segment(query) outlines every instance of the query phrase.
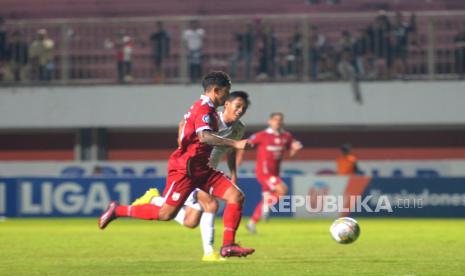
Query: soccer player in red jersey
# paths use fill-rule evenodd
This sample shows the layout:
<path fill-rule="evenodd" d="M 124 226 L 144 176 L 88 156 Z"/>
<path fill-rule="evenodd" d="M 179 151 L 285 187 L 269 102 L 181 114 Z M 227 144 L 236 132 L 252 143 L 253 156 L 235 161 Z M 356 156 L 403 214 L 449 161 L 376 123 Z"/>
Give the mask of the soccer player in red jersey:
<path fill-rule="evenodd" d="M 287 193 L 288 187 L 279 176 L 280 172 L 280 166 L 285 152 L 288 151 L 291 158 L 302 148 L 301 142 L 294 139 L 291 134 L 283 129 L 283 123 L 284 115 L 279 112 L 271 113 L 268 123 L 269 127 L 265 130 L 254 134 L 249 138 L 250 143 L 254 144 L 257 150 L 256 167 L 256 174 L 258 182 L 262 185 L 263 198 L 256 207 L 254 213 L 246 227 L 250 233 L 256 234 L 256 225 L 262 217 L 265 221 L 269 214 L 269 208 L 278 202 L 279 198 Z"/>
<path fill-rule="evenodd" d="M 214 133 L 218 131 L 218 118 L 216 107 L 223 105 L 229 93 L 231 85 L 230 77 L 226 73 L 219 71 L 213 71 L 204 77 L 202 83 L 204 93 L 199 100 L 195 102 L 184 116 L 184 124 L 180 137 L 180 144 L 176 151 L 170 156 L 168 164 L 168 174 L 165 189 L 163 194 L 165 201 L 163 205 L 159 206 L 148 204 L 133 206 L 118 205 L 115 201 L 111 202 L 108 208 L 101 216 L 99 220 L 99 226 L 102 230 L 112 221 L 119 217 L 131 217 L 149 220 L 161 220 L 166 221 L 174 218 L 192 191 L 197 188 L 225 201 L 226 205 L 223 216 L 224 226 L 223 245 L 219 253 L 224 257 L 245 256 L 253 253 L 255 249 L 242 247 L 235 243 L 235 235 L 241 220 L 244 195 L 223 173 L 209 167 L 209 159 L 213 146 L 228 146 L 240 150 L 251 148 L 251 144 L 246 140 L 234 140 L 220 137 Z"/>

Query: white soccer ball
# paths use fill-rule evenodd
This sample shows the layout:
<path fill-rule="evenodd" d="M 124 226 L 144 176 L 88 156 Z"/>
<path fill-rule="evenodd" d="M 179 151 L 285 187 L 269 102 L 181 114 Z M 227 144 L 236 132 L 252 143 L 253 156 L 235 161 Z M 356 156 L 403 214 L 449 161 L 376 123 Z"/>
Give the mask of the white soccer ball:
<path fill-rule="evenodd" d="M 354 242 L 359 237 L 360 233 L 360 228 L 356 220 L 352 218 L 348 217 L 342 217 L 335 220 L 331 226 L 329 230 L 332 237 L 336 242 L 343 244 L 348 244 Z"/>

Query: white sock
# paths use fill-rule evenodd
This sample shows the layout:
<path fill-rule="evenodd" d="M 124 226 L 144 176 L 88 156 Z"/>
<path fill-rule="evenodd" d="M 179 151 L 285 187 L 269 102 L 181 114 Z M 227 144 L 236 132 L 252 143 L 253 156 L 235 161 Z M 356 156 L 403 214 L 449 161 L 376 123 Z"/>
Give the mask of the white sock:
<path fill-rule="evenodd" d="M 165 201 L 163 197 L 154 197 L 152 198 L 150 203 L 154 205 L 159 206 L 159 207 L 163 205 L 164 201 Z"/>
<path fill-rule="evenodd" d="M 204 251 L 204 255 L 208 255 L 214 252 L 213 246 L 214 242 L 214 223 L 215 215 L 214 213 L 210 213 L 204 212 L 201 217 L 200 224 L 200 228 L 202 240 L 202 243 Z"/>
<path fill-rule="evenodd" d="M 262 216 L 262 220 L 264 221 L 267 221 L 269 217 L 269 213 L 270 207 L 268 203 L 270 195 L 270 193 L 268 192 L 264 192 L 263 195 Z"/>
<path fill-rule="evenodd" d="M 185 213 L 186 213 L 185 211 L 185 207 L 182 207 L 178 212 L 175 218 L 173 219 L 177 222 L 182 225 L 184 225 Z"/>

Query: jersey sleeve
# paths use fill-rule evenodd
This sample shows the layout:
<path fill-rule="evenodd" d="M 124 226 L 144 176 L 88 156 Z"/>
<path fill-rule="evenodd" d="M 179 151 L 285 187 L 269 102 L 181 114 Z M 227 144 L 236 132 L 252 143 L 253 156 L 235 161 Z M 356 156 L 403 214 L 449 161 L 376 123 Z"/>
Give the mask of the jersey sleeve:
<path fill-rule="evenodd" d="M 194 128 L 196 133 L 206 130 L 212 130 L 212 126 L 211 125 L 213 120 L 212 115 L 209 108 L 200 108 L 198 111 L 194 120 Z"/>
<path fill-rule="evenodd" d="M 263 136 L 261 132 L 257 133 L 255 133 L 251 135 L 248 139 L 250 143 L 256 145 L 261 143 L 263 139 Z"/>

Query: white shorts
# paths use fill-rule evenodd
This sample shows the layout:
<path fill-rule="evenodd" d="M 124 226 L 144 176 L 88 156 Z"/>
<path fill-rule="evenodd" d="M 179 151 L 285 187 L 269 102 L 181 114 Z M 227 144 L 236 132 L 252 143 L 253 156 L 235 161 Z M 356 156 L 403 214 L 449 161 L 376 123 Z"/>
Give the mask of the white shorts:
<path fill-rule="evenodd" d="M 200 204 L 198 203 L 197 198 L 197 193 L 201 190 L 197 188 L 193 190 L 185 202 L 184 205 L 197 210 L 199 211 L 203 211 L 203 210 Z"/>
<path fill-rule="evenodd" d="M 198 203 L 197 198 L 197 194 L 199 190 L 200 189 L 196 188 L 190 194 L 184 203 L 184 206 L 186 206 L 194 209 L 199 211 L 203 211 L 203 210 L 200 204 Z M 153 204 L 159 206 L 163 205 L 164 201 L 165 203 L 165 198 L 161 197 L 156 197 L 151 200 L 151 204 Z"/>

